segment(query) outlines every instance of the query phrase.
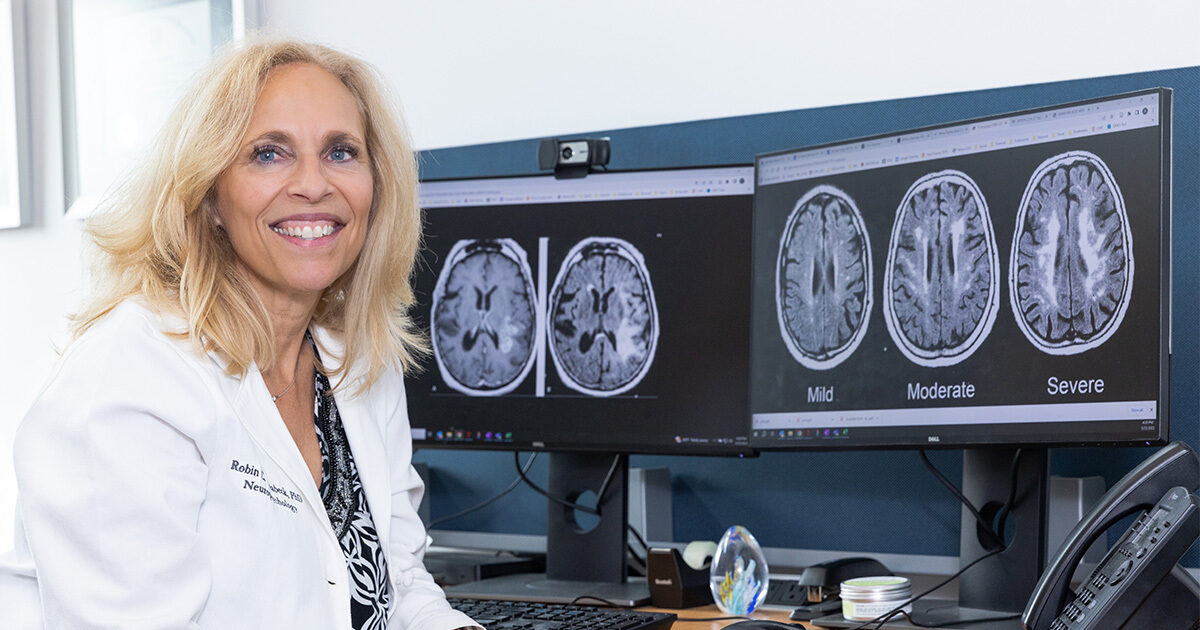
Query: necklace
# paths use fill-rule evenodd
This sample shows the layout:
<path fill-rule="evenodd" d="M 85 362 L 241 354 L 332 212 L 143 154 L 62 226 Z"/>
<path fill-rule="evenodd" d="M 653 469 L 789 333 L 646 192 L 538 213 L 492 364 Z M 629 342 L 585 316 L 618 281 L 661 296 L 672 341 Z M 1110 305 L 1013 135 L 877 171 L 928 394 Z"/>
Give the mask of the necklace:
<path fill-rule="evenodd" d="M 302 351 L 298 356 L 293 376 L 293 378 L 289 384 L 283 391 L 276 395 L 271 395 L 272 402 L 276 402 L 280 398 L 287 394 L 294 386 L 296 382 L 298 373 L 299 372 L 300 358 L 303 353 Z"/>
<path fill-rule="evenodd" d="M 276 402 L 280 398 L 287 394 L 290 390 L 295 384 L 296 380 L 295 374 L 290 384 L 280 394 L 271 396 L 272 402 Z"/>

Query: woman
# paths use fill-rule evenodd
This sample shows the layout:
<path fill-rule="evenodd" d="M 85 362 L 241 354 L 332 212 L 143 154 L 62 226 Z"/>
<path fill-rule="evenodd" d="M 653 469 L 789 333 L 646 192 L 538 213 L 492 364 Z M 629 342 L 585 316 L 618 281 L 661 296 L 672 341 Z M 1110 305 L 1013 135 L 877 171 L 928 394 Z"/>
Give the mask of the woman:
<path fill-rule="evenodd" d="M 294 42 L 258 42 L 233 51 L 213 65 L 176 108 L 145 167 L 88 227 L 99 248 L 98 292 L 74 321 L 76 337 L 18 430 L 15 452 L 19 497 L 16 548 L 0 566 L 0 622 L 1 627 L 417 628 L 435 630 L 479 626 L 451 607 L 422 565 L 426 537 L 415 510 L 423 488 L 410 464 L 411 446 L 402 377 L 424 344 L 405 314 L 413 299 L 408 281 L 420 240 L 415 163 L 410 144 L 374 72 L 360 60 L 320 46 Z"/>

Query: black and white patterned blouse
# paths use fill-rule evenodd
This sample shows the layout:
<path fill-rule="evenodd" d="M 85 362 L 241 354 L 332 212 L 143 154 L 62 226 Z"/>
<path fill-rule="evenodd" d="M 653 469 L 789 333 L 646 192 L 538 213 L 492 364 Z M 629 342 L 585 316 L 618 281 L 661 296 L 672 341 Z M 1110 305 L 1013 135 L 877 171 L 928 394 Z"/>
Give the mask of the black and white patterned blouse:
<path fill-rule="evenodd" d="M 345 555 L 350 582 L 352 627 L 358 630 L 383 630 L 387 624 L 387 613 L 392 597 L 386 562 L 386 555 L 369 511 L 365 495 L 327 377 L 315 370 L 315 426 L 320 445 L 322 465 L 320 492 L 332 527 Z"/>

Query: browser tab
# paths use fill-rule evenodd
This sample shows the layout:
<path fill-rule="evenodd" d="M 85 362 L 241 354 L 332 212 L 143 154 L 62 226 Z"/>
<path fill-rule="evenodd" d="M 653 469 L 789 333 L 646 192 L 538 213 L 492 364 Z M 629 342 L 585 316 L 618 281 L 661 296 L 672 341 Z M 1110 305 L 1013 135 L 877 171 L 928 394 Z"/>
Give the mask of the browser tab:
<path fill-rule="evenodd" d="M 1012 147 L 1034 145 L 1063 139 L 1097 135 L 1158 125 L 1159 94 L 1148 94 L 1105 102 L 1010 116 L 923 130 L 891 137 L 851 141 L 836 145 L 762 157 L 758 162 L 758 184 L 765 185 L 797 180 L 819 174 L 852 172 L 894 163 L 912 163 Z"/>
<path fill-rule="evenodd" d="M 754 168 L 746 166 L 677 171 L 609 172 L 603 176 L 572 181 L 569 187 L 552 176 L 471 180 L 472 189 L 463 192 L 463 180 L 425 181 L 420 184 L 420 202 L 423 207 L 492 206 L 569 201 L 584 201 L 593 202 L 644 197 L 669 198 L 752 194 L 754 185 Z"/>

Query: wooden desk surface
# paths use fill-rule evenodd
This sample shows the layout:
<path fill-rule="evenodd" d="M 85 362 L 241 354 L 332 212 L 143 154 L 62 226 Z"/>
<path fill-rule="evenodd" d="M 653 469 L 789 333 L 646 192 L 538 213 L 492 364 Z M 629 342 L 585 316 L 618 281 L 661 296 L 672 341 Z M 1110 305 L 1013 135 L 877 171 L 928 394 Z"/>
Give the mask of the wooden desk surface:
<path fill-rule="evenodd" d="M 682 620 L 690 618 L 704 618 L 727 616 L 714 605 L 679 610 L 648 607 L 637 608 L 645 611 L 674 613 Z M 734 623 L 739 620 L 729 620 L 724 621 L 676 623 L 672 630 L 716 630 Z M 757 611 L 750 616 L 755 619 L 764 619 L 795 624 L 802 624 L 801 622 L 791 621 L 788 617 L 791 611 L 781 611 L 770 610 L 766 611 Z M 808 624 L 803 624 L 804 628 L 812 628 Z"/>

